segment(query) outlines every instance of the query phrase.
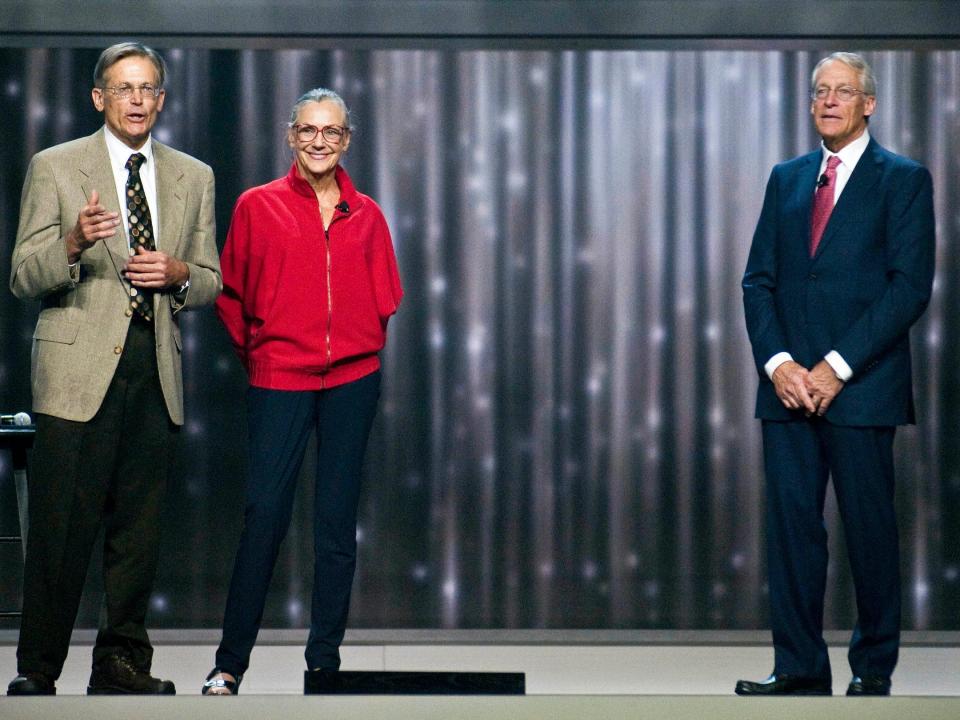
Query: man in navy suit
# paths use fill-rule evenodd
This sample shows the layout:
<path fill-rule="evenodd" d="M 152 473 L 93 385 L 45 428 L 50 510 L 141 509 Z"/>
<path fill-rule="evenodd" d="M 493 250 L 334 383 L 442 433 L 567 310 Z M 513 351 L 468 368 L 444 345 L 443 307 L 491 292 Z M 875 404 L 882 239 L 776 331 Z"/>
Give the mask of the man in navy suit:
<path fill-rule="evenodd" d="M 898 654 L 901 608 L 898 543 L 894 503 L 893 443 L 896 426 L 914 422 L 909 331 L 927 306 L 933 281 L 935 236 L 931 176 L 923 166 L 883 149 L 868 133 L 868 121 L 876 106 L 876 83 L 871 69 L 859 55 L 836 52 L 818 63 L 812 75 L 811 113 L 823 146 L 811 153 L 776 166 L 771 174 L 742 283 L 747 327 L 760 380 L 755 415 L 762 420 L 767 499 L 766 516 L 770 608 L 775 659 L 773 674 L 762 682 L 738 681 L 738 695 L 832 694 L 832 677 L 822 626 L 828 551 L 823 509 L 828 477 L 832 479 L 845 532 L 859 615 L 847 653 L 853 674 L 847 695 L 887 695 Z"/>

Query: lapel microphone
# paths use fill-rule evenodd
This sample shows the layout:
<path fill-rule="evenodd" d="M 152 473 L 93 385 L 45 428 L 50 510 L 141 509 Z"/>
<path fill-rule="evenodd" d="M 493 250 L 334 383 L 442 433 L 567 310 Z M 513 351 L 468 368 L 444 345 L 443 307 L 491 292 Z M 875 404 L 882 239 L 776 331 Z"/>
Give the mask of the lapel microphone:
<path fill-rule="evenodd" d="M 343 213 L 349 213 L 349 206 L 346 201 L 342 201 L 335 206 L 335 210 L 336 209 Z"/>
<path fill-rule="evenodd" d="M 829 180 L 825 172 L 824 172 L 819 178 L 816 185 L 817 189 L 819 189 L 829 184 Z"/>

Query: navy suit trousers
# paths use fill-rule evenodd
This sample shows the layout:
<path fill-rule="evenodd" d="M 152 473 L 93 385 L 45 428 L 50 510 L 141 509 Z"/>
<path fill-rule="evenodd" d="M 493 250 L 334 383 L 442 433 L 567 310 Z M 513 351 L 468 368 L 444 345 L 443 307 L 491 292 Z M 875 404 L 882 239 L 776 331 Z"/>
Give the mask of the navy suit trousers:
<path fill-rule="evenodd" d="M 828 556 L 827 534 L 822 517 L 828 479 L 832 479 L 843 526 L 855 588 L 858 618 L 847 656 L 854 676 L 891 676 L 898 657 L 901 606 L 898 541 L 894 502 L 893 443 L 895 427 L 842 427 L 818 417 L 790 422 L 763 421 L 764 458 L 767 484 L 766 526 L 771 620 L 775 653 L 775 673 L 831 679 L 831 669 L 822 631 Z"/>

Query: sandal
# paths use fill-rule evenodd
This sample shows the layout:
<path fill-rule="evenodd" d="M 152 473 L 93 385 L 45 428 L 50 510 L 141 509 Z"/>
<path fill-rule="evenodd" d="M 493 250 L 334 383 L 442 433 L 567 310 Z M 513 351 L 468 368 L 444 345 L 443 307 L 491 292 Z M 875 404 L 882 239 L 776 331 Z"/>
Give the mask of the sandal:
<path fill-rule="evenodd" d="M 243 675 L 236 675 L 234 680 L 229 680 L 224 677 L 225 672 L 222 668 L 214 667 L 207 676 L 206 680 L 201 689 L 201 695 L 237 695 L 239 687 L 241 683 Z M 232 675 L 232 673 L 226 673 Z"/>

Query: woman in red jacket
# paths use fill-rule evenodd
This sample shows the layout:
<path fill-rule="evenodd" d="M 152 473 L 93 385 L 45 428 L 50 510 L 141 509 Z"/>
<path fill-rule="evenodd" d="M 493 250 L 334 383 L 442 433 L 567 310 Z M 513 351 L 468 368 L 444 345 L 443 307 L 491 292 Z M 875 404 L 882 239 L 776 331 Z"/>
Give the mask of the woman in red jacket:
<path fill-rule="evenodd" d="M 295 157 L 287 176 L 244 192 L 236 203 L 221 261 L 225 289 L 215 307 L 248 374 L 249 466 L 244 525 L 227 600 L 222 641 L 216 653 L 216 663 L 201 691 L 205 694 L 236 694 L 260 627 L 268 587 L 280 545 L 291 520 L 295 486 L 309 435 L 316 428 L 318 449 L 314 520 L 315 569 L 310 632 L 305 653 L 308 671 L 338 670 L 356 560 L 356 523 L 362 461 L 380 390 L 379 351 L 384 347 L 388 318 L 397 310 L 402 294 L 392 242 L 382 211 L 371 198 L 357 191 L 339 161 L 351 142 L 349 112 L 338 94 L 323 88 L 305 93 L 293 107 L 287 137 Z"/>

